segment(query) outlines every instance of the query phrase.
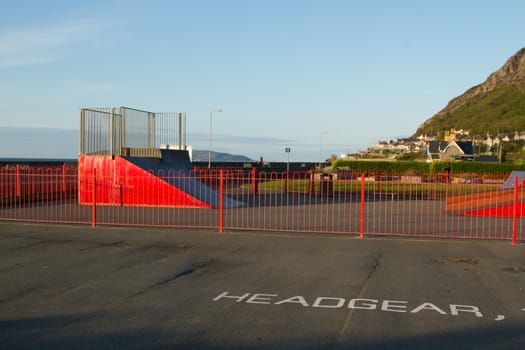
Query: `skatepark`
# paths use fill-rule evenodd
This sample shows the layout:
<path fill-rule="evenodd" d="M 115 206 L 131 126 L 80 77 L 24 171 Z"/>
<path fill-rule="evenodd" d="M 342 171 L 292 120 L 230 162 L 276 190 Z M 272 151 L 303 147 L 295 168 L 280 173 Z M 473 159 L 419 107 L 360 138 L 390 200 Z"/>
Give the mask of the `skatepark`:
<path fill-rule="evenodd" d="M 0 206 L 0 220 L 97 225 L 151 226 L 189 228 L 207 228 L 219 231 L 237 230 L 349 234 L 361 236 L 393 236 L 508 240 L 515 244 L 523 238 L 523 218 L 525 214 L 524 172 L 507 174 L 505 178 L 488 176 L 482 184 L 464 182 L 460 174 L 391 175 L 366 173 L 341 176 L 337 173 L 312 171 L 294 172 L 269 172 L 250 163 L 248 168 L 198 168 L 191 161 L 191 149 L 185 143 L 185 113 L 156 113 L 121 107 L 98 109 L 81 109 L 79 151 L 78 164 L 35 167 L 9 164 L 3 167 L 0 179 L 2 198 Z"/>
<path fill-rule="evenodd" d="M 158 125 L 166 122 L 149 112 L 126 109 L 85 110 L 78 163 L 35 167 L 17 164 L 4 166 L 1 174 L 0 253 L 0 348 L 47 349 L 183 348 L 200 349 L 296 349 L 443 349 L 522 349 L 525 320 L 523 246 L 523 181 L 519 173 L 480 184 L 463 183 L 458 175 L 408 176 L 385 176 L 365 173 L 341 177 L 326 172 L 274 173 L 258 169 L 206 169 L 194 167 L 182 136 L 166 139 Z M 183 114 L 172 114 L 168 119 L 177 121 L 170 135 L 183 128 Z M 129 124 L 147 132 L 138 138 L 129 138 Z"/>

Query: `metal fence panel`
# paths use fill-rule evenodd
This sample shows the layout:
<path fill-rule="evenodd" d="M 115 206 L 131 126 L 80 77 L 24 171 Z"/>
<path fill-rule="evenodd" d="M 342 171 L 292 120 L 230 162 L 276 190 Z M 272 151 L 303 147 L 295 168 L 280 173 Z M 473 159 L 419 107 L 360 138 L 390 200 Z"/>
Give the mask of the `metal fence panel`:
<path fill-rule="evenodd" d="M 129 155 L 129 149 L 140 149 L 140 156 L 150 156 L 163 145 L 178 146 L 179 149 L 185 149 L 186 145 L 185 127 L 186 113 L 156 113 L 125 107 L 119 108 L 84 108 L 80 109 L 79 153 L 83 155 L 92 154 L 113 156 L 124 155 Z"/>
<path fill-rule="evenodd" d="M 240 230 L 352 234 L 366 236 L 393 236 L 512 240 L 513 236 L 518 240 L 524 240 L 523 228 L 525 217 L 525 187 L 516 186 L 508 196 L 501 188 L 504 179 L 494 176 L 484 176 L 485 180 L 479 183 L 466 181 L 460 177 L 445 178 L 442 174 L 409 176 L 402 175 L 364 174 L 338 178 L 336 174 L 322 175 L 311 172 L 293 173 L 268 173 L 234 169 L 220 170 L 196 169 L 190 172 L 155 173 L 162 181 L 172 185 L 190 178 L 205 184 L 202 188 L 210 188 L 220 192 L 221 198 L 238 201 L 243 205 L 228 208 L 221 203 L 210 209 L 171 205 L 134 205 L 146 201 L 131 196 L 157 196 L 161 198 L 168 196 L 164 185 L 142 191 L 131 189 L 115 205 L 97 203 L 96 192 L 105 190 L 95 187 L 110 181 L 101 174 L 86 175 L 80 178 L 75 167 L 41 168 L 15 165 L 0 168 L 0 220 L 12 220 L 90 224 L 158 226 L 164 227 L 207 228 L 222 230 Z M 81 205 L 78 200 L 78 187 L 80 183 L 91 184 L 95 199 Z M 137 186 L 150 186 L 151 182 L 145 177 L 133 179 Z M 193 193 L 195 197 L 206 198 L 207 193 Z"/>

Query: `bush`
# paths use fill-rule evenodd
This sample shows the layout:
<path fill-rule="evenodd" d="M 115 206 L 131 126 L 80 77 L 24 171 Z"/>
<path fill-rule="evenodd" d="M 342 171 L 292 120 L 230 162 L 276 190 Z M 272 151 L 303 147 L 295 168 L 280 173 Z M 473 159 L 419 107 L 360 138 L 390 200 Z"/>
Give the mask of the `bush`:
<path fill-rule="evenodd" d="M 440 162 L 440 161 L 428 163 L 423 162 L 407 161 L 388 162 L 382 161 L 352 161 L 339 159 L 332 164 L 334 169 L 342 168 L 343 169 L 349 169 L 355 173 L 378 173 L 376 172 L 395 174 L 415 173 L 428 174 L 435 174 L 444 173 L 448 171 L 453 174 L 466 174 L 470 173 L 481 174 L 508 174 L 514 170 L 518 170 L 525 171 L 525 165 L 488 163 L 472 162 Z"/>

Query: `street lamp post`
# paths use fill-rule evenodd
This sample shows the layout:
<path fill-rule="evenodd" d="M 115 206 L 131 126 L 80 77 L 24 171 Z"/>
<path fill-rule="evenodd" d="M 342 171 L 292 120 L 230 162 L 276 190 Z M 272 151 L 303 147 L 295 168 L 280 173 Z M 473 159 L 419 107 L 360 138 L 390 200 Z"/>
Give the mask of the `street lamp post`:
<path fill-rule="evenodd" d="M 209 146 L 208 163 L 208 167 L 210 170 L 211 166 L 211 158 L 212 132 L 212 116 L 214 112 L 223 112 L 222 109 L 215 109 L 210 112 L 210 116 L 209 135 Z"/>
<path fill-rule="evenodd" d="M 288 192 L 288 184 L 289 174 L 290 166 L 289 168 L 290 158 L 290 154 L 291 148 L 286 146 L 285 151 L 287 154 L 287 163 L 285 181 L 285 188 L 287 194 Z"/>
<path fill-rule="evenodd" d="M 321 170 L 321 164 L 324 163 L 322 155 L 322 141 L 323 135 L 327 134 L 327 132 L 325 131 L 321 131 L 320 134 L 320 157 L 319 170 Z"/>
<path fill-rule="evenodd" d="M 286 146 L 285 151 L 287 154 L 287 172 L 289 172 L 290 155 L 291 148 Z"/>

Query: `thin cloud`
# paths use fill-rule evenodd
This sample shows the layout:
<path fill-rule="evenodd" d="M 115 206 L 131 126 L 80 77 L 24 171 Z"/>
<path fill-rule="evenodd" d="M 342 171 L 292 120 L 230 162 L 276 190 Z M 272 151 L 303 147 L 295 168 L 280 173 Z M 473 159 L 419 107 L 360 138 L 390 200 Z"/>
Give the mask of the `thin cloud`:
<path fill-rule="evenodd" d="M 251 144 L 259 145 L 268 144 L 287 144 L 291 142 L 290 140 L 281 139 L 277 138 L 262 136 L 254 136 L 256 137 L 248 136 L 231 135 L 223 134 L 213 134 L 213 141 L 219 143 L 238 144 L 242 145 Z M 196 142 L 208 142 L 209 138 L 209 134 L 193 133 L 189 133 L 187 137 L 188 141 L 192 140 Z"/>
<path fill-rule="evenodd" d="M 0 68 L 6 68 L 30 65 L 51 63 L 62 59 L 69 48 L 76 46 L 88 39 L 90 35 L 102 29 L 106 25 L 102 22 L 97 20 L 87 19 L 83 19 L 49 26 L 29 28 L 24 30 L 10 31 L 0 33 Z"/>

